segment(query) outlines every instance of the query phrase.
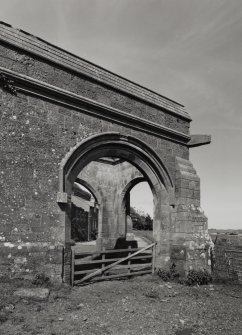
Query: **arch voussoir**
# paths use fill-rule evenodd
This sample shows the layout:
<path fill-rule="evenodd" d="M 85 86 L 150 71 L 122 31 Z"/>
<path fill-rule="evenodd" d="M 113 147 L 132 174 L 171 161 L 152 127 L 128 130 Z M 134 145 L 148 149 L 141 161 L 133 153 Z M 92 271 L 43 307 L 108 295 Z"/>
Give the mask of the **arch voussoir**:
<path fill-rule="evenodd" d="M 169 204 L 170 194 L 174 192 L 173 182 L 165 166 L 153 150 L 141 141 L 133 137 L 125 137 L 118 133 L 110 133 L 105 133 L 93 136 L 77 145 L 67 156 L 62 165 L 60 174 L 63 184 L 59 187 L 69 195 L 72 191 L 72 186 L 79 174 L 87 165 L 104 157 L 117 157 L 129 163 L 138 170 L 140 174 L 137 178 L 131 178 L 129 182 L 124 187 L 120 192 L 121 194 L 109 200 L 101 201 L 100 211 L 102 214 L 102 222 L 98 224 L 100 228 L 99 237 L 101 242 L 97 244 L 100 248 L 111 238 L 106 235 L 110 232 L 113 242 L 124 230 L 124 212 L 122 209 L 124 198 L 126 191 L 142 180 L 146 180 L 149 184 L 153 193 L 155 206 L 153 222 L 155 234 L 155 238 L 160 246 L 163 236 L 167 235 L 169 228 L 169 220 L 170 216 L 167 212 L 161 213 L 162 209 L 162 204 Z M 116 215 L 118 222 L 117 229 L 111 226 L 110 216 L 112 213 L 112 206 L 116 206 L 115 201 L 119 203 Z M 66 227 L 70 227 L 70 218 L 67 214 L 65 217 L 66 223 Z M 168 258 L 164 254 L 164 247 L 163 250 L 163 261 Z M 112 246 L 114 242 L 106 245 Z M 167 210 L 171 207 L 165 206 Z M 162 250 L 158 245 L 158 250 Z"/>

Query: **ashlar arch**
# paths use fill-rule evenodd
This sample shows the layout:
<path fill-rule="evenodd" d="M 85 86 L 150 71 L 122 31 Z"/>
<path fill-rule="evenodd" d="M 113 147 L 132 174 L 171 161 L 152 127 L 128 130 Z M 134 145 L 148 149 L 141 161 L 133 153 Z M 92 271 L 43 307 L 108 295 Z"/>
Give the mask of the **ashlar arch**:
<path fill-rule="evenodd" d="M 99 205 L 101 205 L 102 201 L 102 193 L 101 195 L 99 191 L 98 193 L 98 190 L 93 187 L 90 183 L 83 179 L 79 178 L 77 178 L 76 181 L 77 182 L 81 185 L 83 186 L 92 194 L 95 199 L 96 203 Z"/>
<path fill-rule="evenodd" d="M 150 186 L 154 197 L 154 214 L 153 218 L 154 236 L 157 243 L 157 252 L 159 264 L 166 260 L 169 253 L 169 240 L 170 214 L 172 202 L 174 198 L 174 188 L 173 183 L 168 171 L 163 163 L 152 149 L 148 145 L 136 138 L 131 136 L 123 136 L 122 134 L 114 132 L 109 132 L 92 136 L 81 142 L 71 150 L 62 162 L 60 169 L 60 179 L 59 190 L 60 194 L 65 194 L 61 197 L 66 199 L 66 204 L 64 207 L 65 214 L 64 219 L 66 246 L 68 249 L 71 223 L 70 221 L 71 205 L 70 196 L 72 192 L 73 183 L 75 182 L 78 175 L 83 168 L 92 161 L 105 157 L 118 157 L 130 163 L 140 171 Z M 102 229 L 99 237 L 102 238 Z"/>
<path fill-rule="evenodd" d="M 70 185 L 74 182 L 81 169 L 93 160 L 106 156 L 117 156 L 130 162 L 145 174 L 149 175 L 151 183 L 152 181 L 152 170 L 154 175 L 156 175 L 152 183 L 153 185 L 156 179 L 161 181 L 167 191 L 171 193 L 174 192 L 174 187 L 172 179 L 166 167 L 153 150 L 142 141 L 134 137 L 128 136 L 124 136 L 116 132 L 108 132 L 91 136 L 79 143 L 73 148 L 69 152 L 62 161 L 60 167 L 60 178 L 59 191 L 68 193 Z"/>

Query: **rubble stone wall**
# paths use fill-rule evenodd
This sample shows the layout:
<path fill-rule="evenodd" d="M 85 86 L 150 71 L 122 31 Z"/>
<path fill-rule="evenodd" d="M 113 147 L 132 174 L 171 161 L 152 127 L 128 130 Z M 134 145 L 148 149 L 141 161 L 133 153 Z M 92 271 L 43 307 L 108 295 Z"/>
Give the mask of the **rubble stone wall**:
<path fill-rule="evenodd" d="M 187 248 L 189 236 L 196 240 L 196 234 L 205 233 L 206 220 L 199 210 L 199 181 L 189 163 L 189 149 L 187 143 L 190 139 L 189 130 L 190 118 L 182 106 L 163 97 L 76 57 L 71 68 L 70 61 L 74 56 L 28 34 L 0 24 L 0 163 L 0 259 L 1 273 L 13 275 L 43 272 L 50 276 L 61 278 L 63 274 L 63 264 L 71 261 L 68 252 L 63 259 L 63 251 L 69 243 L 65 223 L 66 213 L 57 201 L 57 194 L 59 190 L 61 162 L 73 147 L 95 134 L 114 132 L 140 140 L 156 155 L 163 164 L 175 189 L 176 199 L 162 207 L 161 202 L 156 211 L 159 215 L 159 227 L 165 227 L 164 235 L 162 230 L 157 230 L 157 241 L 166 240 L 171 242 L 184 240 Z M 185 177 L 188 169 L 190 174 L 189 181 Z M 170 210 L 173 218 L 170 223 Z M 158 251 L 162 253 L 162 245 Z M 77 64 L 81 70 L 77 70 Z"/>
<path fill-rule="evenodd" d="M 214 259 L 213 272 L 215 279 L 225 281 L 233 281 L 238 282 L 242 284 L 242 235 L 217 234 L 214 240 L 214 252 L 213 250 Z"/>

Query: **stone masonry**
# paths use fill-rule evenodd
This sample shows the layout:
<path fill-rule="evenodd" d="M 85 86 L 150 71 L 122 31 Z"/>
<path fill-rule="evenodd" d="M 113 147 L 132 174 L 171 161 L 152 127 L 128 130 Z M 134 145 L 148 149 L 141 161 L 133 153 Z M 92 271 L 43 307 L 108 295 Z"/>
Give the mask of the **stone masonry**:
<path fill-rule="evenodd" d="M 214 262 L 213 267 L 213 272 L 216 279 L 220 281 L 231 281 L 238 282 L 242 285 L 242 235 L 240 234 L 217 234 L 214 240 L 214 245 L 213 258 Z"/>
<path fill-rule="evenodd" d="M 156 267 L 168 267 L 172 262 L 176 262 L 181 272 L 185 273 L 191 268 L 209 269 L 209 248 L 207 228 L 207 220 L 200 207 L 200 181 L 189 159 L 189 148 L 209 143 L 211 137 L 203 135 L 190 135 L 189 128 L 191 118 L 182 105 L 80 58 L 27 33 L 13 28 L 7 24 L 0 23 L 0 151 L 0 182 L 1 186 L 0 201 L 0 261 L 1 273 L 12 276 L 30 273 L 43 273 L 56 279 L 69 281 L 70 265 L 70 249 L 71 231 L 70 226 L 72 185 L 84 175 L 89 163 L 105 157 L 117 157 L 135 167 L 149 184 L 154 196 L 154 238 L 157 242 L 156 255 Z M 115 232 L 110 238 L 116 238 L 123 229 L 122 223 L 118 220 L 114 231 L 109 217 L 114 205 L 110 198 L 108 211 L 103 211 L 102 222 L 107 222 L 110 229 Z M 108 238 L 104 231 L 99 231 L 100 237 Z M 133 179 L 129 177 L 125 182 L 129 183 Z M 121 190 L 125 183 L 119 185 Z M 124 187 L 125 193 L 129 189 Z"/>
<path fill-rule="evenodd" d="M 99 238 L 97 242 L 100 248 L 104 247 L 113 248 L 118 237 L 126 237 L 126 211 L 125 200 L 130 188 L 144 179 L 140 171 L 128 162 L 121 162 L 118 164 L 113 165 L 100 162 L 91 162 L 84 168 L 78 176 L 78 181 L 93 190 L 99 196 L 95 196 L 99 199 Z"/>

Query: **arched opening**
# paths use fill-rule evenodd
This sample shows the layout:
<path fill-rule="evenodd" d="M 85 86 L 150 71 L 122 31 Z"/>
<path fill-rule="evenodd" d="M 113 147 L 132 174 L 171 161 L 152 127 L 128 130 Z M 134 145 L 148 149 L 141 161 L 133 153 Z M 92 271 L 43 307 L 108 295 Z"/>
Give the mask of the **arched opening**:
<path fill-rule="evenodd" d="M 99 205 L 97 201 L 97 197 L 95 195 L 96 192 L 89 191 L 93 188 L 85 182 L 78 178 L 77 179 L 73 186 L 73 190 L 71 198 L 71 235 L 71 239 L 73 243 L 78 244 L 84 243 L 88 245 L 94 245 L 97 238 L 98 230 L 98 217 Z"/>
<path fill-rule="evenodd" d="M 151 189 L 148 182 L 142 177 L 138 177 L 131 180 L 130 182 L 125 188 L 123 192 L 122 205 L 123 211 L 125 212 L 126 224 L 126 238 L 137 242 L 137 247 L 145 247 L 155 241 L 153 234 L 153 226 L 154 204 L 154 197 Z"/>
<path fill-rule="evenodd" d="M 130 215 L 132 219 L 133 223 L 133 229 L 143 231 L 150 231 L 150 237 L 153 237 L 153 221 L 154 201 L 152 192 L 149 185 L 146 181 L 142 181 L 133 187 L 130 191 Z"/>
<path fill-rule="evenodd" d="M 71 151 L 62 163 L 60 173 L 60 193 L 65 194 L 66 203 L 64 207 L 65 243 L 67 252 L 70 245 L 71 235 L 71 220 L 73 208 L 71 197 L 75 183 L 82 180 L 82 186 L 89 185 L 89 189 L 94 193 L 99 206 L 98 225 L 98 237 L 96 246 L 97 250 L 104 247 L 111 248 L 115 245 L 115 240 L 127 233 L 127 228 L 126 215 L 124 215 L 125 197 L 128 191 L 141 181 L 147 180 L 153 195 L 154 201 L 153 224 L 154 238 L 157 243 L 157 249 L 158 253 L 167 253 L 169 241 L 168 234 L 170 222 L 170 206 L 174 198 L 174 191 L 172 182 L 168 172 L 164 165 L 156 154 L 144 143 L 136 138 L 123 136 L 118 133 L 106 133 L 94 136 L 82 142 Z M 100 169 L 101 164 L 105 166 Z M 93 171 L 96 173 L 89 173 Z"/>

